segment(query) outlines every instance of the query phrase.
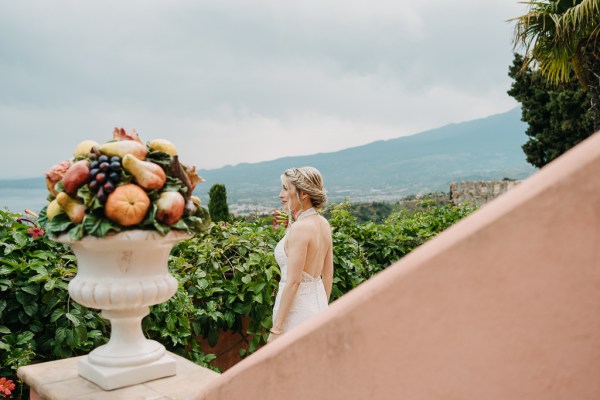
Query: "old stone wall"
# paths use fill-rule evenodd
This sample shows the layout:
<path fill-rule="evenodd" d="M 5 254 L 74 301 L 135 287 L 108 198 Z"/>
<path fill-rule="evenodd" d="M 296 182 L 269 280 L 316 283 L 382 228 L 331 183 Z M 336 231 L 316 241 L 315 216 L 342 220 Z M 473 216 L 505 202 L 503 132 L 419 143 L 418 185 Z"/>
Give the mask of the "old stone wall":
<path fill-rule="evenodd" d="M 522 181 L 510 180 L 501 180 L 499 181 L 476 181 L 454 182 L 450 183 L 450 200 L 453 204 L 458 205 L 469 203 L 480 206 L 490 201 L 514 187 Z"/>

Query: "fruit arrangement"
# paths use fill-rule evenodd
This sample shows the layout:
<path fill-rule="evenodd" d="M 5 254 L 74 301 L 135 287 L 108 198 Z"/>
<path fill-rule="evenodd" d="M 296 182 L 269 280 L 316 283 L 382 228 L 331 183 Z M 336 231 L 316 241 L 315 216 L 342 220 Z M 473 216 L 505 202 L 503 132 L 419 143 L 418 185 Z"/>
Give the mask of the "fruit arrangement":
<path fill-rule="evenodd" d="M 89 140 L 82 141 L 75 149 L 72 159 L 61 162 L 46 173 L 46 184 L 49 191 L 48 204 L 40 213 L 40 222 L 52 236 L 68 232 L 72 239 L 78 240 L 87 235 L 102 237 L 111 232 L 118 232 L 125 229 L 154 229 L 165 235 L 172 229 L 185 230 L 192 233 L 202 230 L 208 222 L 208 213 L 201 205 L 200 199 L 192 195 L 196 184 L 203 181 L 197 174 L 194 166 L 185 165 L 179 162 L 176 147 L 166 139 L 156 139 L 144 144 L 135 130 L 128 133 L 122 128 L 115 128 L 112 141 L 102 144 Z"/>

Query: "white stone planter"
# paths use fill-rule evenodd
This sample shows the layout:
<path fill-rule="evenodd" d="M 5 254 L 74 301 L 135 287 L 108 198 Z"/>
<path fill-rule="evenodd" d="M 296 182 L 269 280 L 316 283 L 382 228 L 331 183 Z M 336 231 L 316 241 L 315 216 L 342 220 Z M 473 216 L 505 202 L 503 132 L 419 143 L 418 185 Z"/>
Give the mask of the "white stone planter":
<path fill-rule="evenodd" d="M 107 390 L 136 384 L 176 374 L 174 359 L 167 354 L 164 346 L 156 341 L 146 339 L 141 329 L 141 321 L 149 312 L 149 306 L 165 302 L 175 294 L 179 283 L 168 273 L 168 256 L 175 243 L 191 236 L 183 231 L 172 231 L 163 237 L 157 231 L 133 230 L 98 238 L 88 236 L 79 241 L 71 241 L 66 234 L 54 240 L 70 245 L 77 258 L 78 270 L 76 277 L 69 283 L 69 294 L 77 302 L 87 307 L 102 310 L 102 316 L 111 322 L 111 335 L 108 343 L 95 349 L 78 363 L 78 374 Z"/>

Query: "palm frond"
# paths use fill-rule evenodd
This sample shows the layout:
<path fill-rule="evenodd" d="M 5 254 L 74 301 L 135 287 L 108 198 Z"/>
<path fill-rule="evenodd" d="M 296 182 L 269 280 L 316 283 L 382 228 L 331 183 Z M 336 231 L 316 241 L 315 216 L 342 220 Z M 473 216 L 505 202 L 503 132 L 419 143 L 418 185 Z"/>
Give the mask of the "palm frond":
<path fill-rule="evenodd" d="M 515 28 L 513 42 L 515 48 L 520 47 L 525 48 L 524 61 L 524 67 L 533 66 L 541 72 L 550 81 L 556 83 L 570 80 L 574 70 L 580 77 L 581 55 L 581 48 L 590 41 L 600 37 L 600 0 L 532 0 L 521 3 L 529 6 L 527 14 L 508 20 L 515 23 Z"/>
<path fill-rule="evenodd" d="M 563 13 L 561 24 L 565 30 L 570 28 L 573 31 L 585 32 L 589 34 L 598 24 L 600 16 L 600 2 L 597 0 L 582 0 L 580 4 L 575 5 L 567 10 Z"/>

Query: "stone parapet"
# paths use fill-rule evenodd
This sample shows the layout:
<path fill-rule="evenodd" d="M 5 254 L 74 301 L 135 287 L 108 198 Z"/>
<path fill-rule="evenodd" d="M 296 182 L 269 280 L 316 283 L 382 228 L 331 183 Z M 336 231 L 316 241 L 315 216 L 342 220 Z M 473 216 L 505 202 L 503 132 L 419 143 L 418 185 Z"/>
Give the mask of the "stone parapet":
<path fill-rule="evenodd" d="M 217 378 L 219 374 L 172 353 L 167 353 L 176 360 L 176 375 L 118 389 L 107 391 L 78 375 L 77 363 L 83 357 L 76 357 L 25 366 L 18 369 L 18 376 L 31 388 L 31 400 L 65 400 L 69 399 L 88 400 L 129 400 L 133 399 L 178 400 L 191 398 L 213 379 Z"/>
<path fill-rule="evenodd" d="M 450 201 L 455 205 L 461 205 L 466 203 L 470 203 L 477 206 L 481 206 L 485 204 L 511 189 L 520 183 L 522 181 L 512 180 L 502 180 L 498 181 L 474 181 L 452 182 L 450 185 Z"/>

